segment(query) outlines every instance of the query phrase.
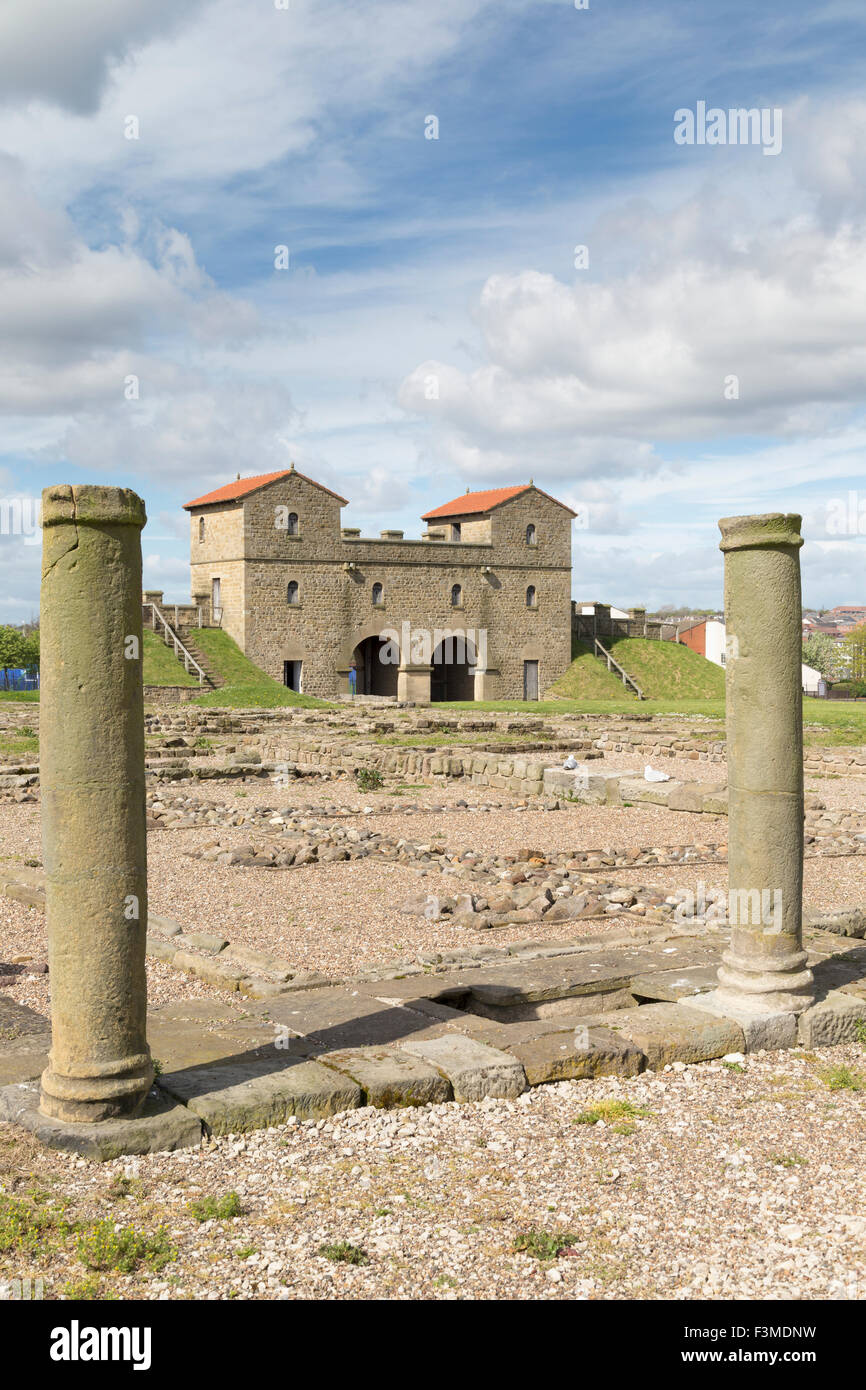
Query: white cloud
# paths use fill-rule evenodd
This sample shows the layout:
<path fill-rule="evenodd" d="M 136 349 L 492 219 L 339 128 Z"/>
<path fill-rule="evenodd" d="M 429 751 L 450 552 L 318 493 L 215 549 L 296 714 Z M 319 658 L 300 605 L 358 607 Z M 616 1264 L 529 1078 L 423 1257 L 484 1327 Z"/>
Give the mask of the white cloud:
<path fill-rule="evenodd" d="M 153 35 L 172 27 L 197 9 L 202 0 L 92 0 L 75 0 L 74 4 L 59 4 L 54 0 L 3 0 L 0 16 L 0 98 L 7 104 L 32 99 L 52 103 L 77 113 L 92 113 L 97 109 L 108 82 L 109 67 Z"/>

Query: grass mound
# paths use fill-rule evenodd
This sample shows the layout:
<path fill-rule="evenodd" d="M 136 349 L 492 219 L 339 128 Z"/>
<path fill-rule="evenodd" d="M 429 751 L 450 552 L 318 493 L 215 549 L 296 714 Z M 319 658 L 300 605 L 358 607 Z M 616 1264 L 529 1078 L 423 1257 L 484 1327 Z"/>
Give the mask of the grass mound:
<path fill-rule="evenodd" d="M 188 673 L 179 660 L 175 657 L 173 647 L 169 647 L 157 633 L 144 628 L 142 649 L 143 663 L 143 682 L 145 686 L 190 686 L 198 684 L 198 677 L 192 672 Z"/>
<path fill-rule="evenodd" d="M 215 672 L 224 679 L 226 685 L 208 692 L 191 702 L 199 706 L 233 708 L 290 706 L 323 707 L 326 702 L 292 691 L 266 674 L 245 656 L 232 638 L 223 629 L 203 628 L 195 631 L 195 643 L 209 659 Z"/>
<path fill-rule="evenodd" d="M 725 700 L 725 669 L 679 643 L 657 641 L 644 638 L 610 638 L 608 648 L 614 657 L 637 682 L 648 699 L 702 699 Z"/>
<path fill-rule="evenodd" d="M 630 689 L 626 687 L 614 671 L 608 671 L 603 661 L 594 655 L 589 645 L 577 639 L 572 640 L 572 662 L 567 671 L 550 688 L 548 694 L 579 700 L 613 700 L 637 703 L 637 698 Z"/>

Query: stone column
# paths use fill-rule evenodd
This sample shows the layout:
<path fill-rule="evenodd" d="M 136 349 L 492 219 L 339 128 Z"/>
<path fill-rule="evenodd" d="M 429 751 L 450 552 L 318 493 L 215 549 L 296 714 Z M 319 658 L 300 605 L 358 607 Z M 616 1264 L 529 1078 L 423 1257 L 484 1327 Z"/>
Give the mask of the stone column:
<path fill-rule="evenodd" d="M 60 485 L 43 492 L 43 557 L 41 603 L 41 793 L 52 1012 L 52 1050 L 41 1082 L 41 1113 L 66 1122 L 89 1122 L 137 1114 L 152 1086 L 153 1070 L 146 1038 L 145 934 L 147 917 L 141 587 L 141 530 L 146 520 L 143 500 L 126 488 Z"/>
<path fill-rule="evenodd" d="M 799 515 L 772 514 L 721 519 L 719 523 L 725 557 L 726 680 L 729 817 L 729 882 L 728 909 L 732 940 L 719 971 L 718 1001 L 758 1008 L 765 1012 L 799 1012 L 811 1004 L 811 978 L 802 944 L 803 815 L 802 652 Z"/>

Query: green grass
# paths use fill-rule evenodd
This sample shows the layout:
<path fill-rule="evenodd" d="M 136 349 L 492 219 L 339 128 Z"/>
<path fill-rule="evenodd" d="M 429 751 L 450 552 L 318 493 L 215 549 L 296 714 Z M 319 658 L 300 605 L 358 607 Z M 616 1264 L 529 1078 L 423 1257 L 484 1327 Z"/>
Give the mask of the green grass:
<path fill-rule="evenodd" d="M 630 706 L 638 704 L 637 697 L 625 687 L 614 671 L 608 671 L 603 661 L 594 655 L 589 645 L 573 638 L 572 645 L 572 663 L 566 672 L 551 688 L 550 693 L 574 699 L 624 702 Z"/>
<path fill-rule="evenodd" d="M 468 702 L 445 702 L 432 706 L 433 710 L 445 709 L 481 712 L 486 711 L 521 713 L 531 716 L 554 714 L 600 714 L 699 715 L 719 720 L 721 725 L 720 737 L 724 738 L 725 699 L 713 700 L 681 697 L 638 701 L 635 697 L 621 696 L 617 699 L 581 698 L 546 699 L 533 702 L 514 700 Z M 622 683 L 618 682 L 618 689 L 622 692 Z"/>
<path fill-rule="evenodd" d="M 188 1211 L 197 1221 L 202 1222 L 210 1220 L 227 1220 L 243 1214 L 243 1208 L 237 1192 L 231 1192 L 220 1198 L 209 1196 L 188 1205 Z"/>
<path fill-rule="evenodd" d="M 608 647 L 614 657 L 637 682 L 649 699 L 670 699 L 725 700 L 725 676 L 724 669 L 680 643 L 656 641 L 644 638 L 612 638 Z"/>
<path fill-rule="evenodd" d="M 140 1234 L 131 1227 L 117 1229 L 109 1218 L 98 1222 L 77 1241 L 77 1255 L 86 1268 L 97 1270 L 109 1270 L 130 1274 L 142 1262 L 156 1272 L 177 1258 L 177 1250 L 171 1243 L 163 1226 L 152 1234 Z"/>
<path fill-rule="evenodd" d="M 221 629 L 203 628 L 196 630 L 194 642 L 209 659 L 215 672 L 225 680 L 225 685 L 207 693 L 191 702 L 199 706 L 232 708 L 294 706 L 313 707 L 325 707 L 327 703 L 292 691 L 270 677 L 248 659 L 229 635 Z"/>
<path fill-rule="evenodd" d="M 10 732 L 0 734 L 0 756 L 10 760 L 38 754 L 39 741 L 35 734 L 22 735 Z"/>
<path fill-rule="evenodd" d="M 649 1116 L 652 1112 L 644 1107 L 637 1106 L 627 1100 L 605 1099 L 598 1102 L 591 1108 L 577 1115 L 573 1123 L 581 1125 L 594 1125 L 602 1121 L 608 1123 L 615 1120 L 624 1120 L 628 1121 Z"/>
<path fill-rule="evenodd" d="M 553 1234 L 534 1228 L 515 1237 L 512 1248 L 516 1253 L 525 1253 L 540 1261 L 554 1260 L 559 1254 L 573 1246 L 577 1240 L 576 1236 L 567 1232 Z"/>
<path fill-rule="evenodd" d="M 39 690 L 22 691 L 6 690 L 0 689 L 0 700 L 32 703 L 39 701 Z"/>
<path fill-rule="evenodd" d="M 370 1262 L 366 1251 L 361 1247 L 353 1245 L 345 1241 L 324 1244 L 319 1247 L 318 1253 L 333 1262 L 348 1263 L 354 1265 L 364 1265 Z"/>
<path fill-rule="evenodd" d="M 807 698 L 803 702 L 804 724 L 827 726 L 823 728 L 804 728 L 805 743 L 812 746 L 866 745 L 866 704 L 855 704 Z"/>
<path fill-rule="evenodd" d="M 198 677 L 193 673 L 187 673 L 184 667 L 174 654 L 173 647 L 166 646 L 162 638 L 148 628 L 143 630 L 143 681 L 144 685 L 163 686 L 190 686 L 198 684 Z"/>
<path fill-rule="evenodd" d="M 820 1070 L 818 1074 L 821 1080 L 827 1085 L 830 1090 L 849 1090 L 858 1092 L 866 1089 L 866 1082 L 862 1076 L 845 1065 L 840 1064 Z"/>

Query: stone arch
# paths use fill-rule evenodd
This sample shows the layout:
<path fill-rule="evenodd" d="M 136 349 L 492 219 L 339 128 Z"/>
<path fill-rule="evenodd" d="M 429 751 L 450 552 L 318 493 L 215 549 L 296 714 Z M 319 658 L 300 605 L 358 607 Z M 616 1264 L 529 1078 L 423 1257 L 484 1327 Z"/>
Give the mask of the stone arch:
<path fill-rule="evenodd" d="M 453 634 L 446 634 L 433 650 L 431 672 L 431 701 L 471 701 L 475 699 L 475 677 L 478 658 L 474 640 L 458 628 Z"/>

